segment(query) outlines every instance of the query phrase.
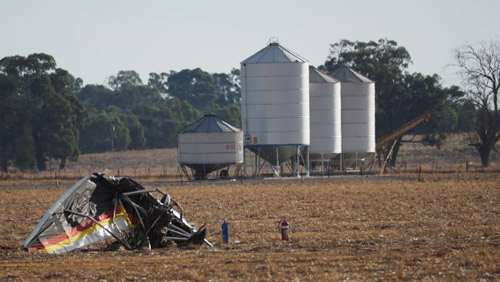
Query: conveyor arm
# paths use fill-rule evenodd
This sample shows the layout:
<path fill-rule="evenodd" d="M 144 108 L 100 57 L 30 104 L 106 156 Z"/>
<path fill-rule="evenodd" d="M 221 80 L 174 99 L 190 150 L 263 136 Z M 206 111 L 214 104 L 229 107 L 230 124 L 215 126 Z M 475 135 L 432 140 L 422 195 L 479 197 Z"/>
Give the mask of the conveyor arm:
<path fill-rule="evenodd" d="M 413 119 L 402 126 L 396 130 L 385 136 L 377 141 L 376 146 L 376 150 L 378 151 L 380 150 L 386 145 L 402 135 L 418 126 L 419 124 L 428 122 L 430 118 L 430 113 L 431 112 L 427 111 L 421 115 Z"/>

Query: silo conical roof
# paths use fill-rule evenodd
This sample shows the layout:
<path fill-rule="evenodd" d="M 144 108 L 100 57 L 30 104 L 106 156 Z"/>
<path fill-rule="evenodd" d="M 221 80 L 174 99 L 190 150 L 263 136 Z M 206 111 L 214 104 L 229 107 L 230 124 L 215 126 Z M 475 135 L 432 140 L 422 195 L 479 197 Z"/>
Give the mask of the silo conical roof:
<path fill-rule="evenodd" d="M 322 72 L 316 68 L 312 66 L 309 66 L 309 82 L 312 83 L 338 83 L 339 81 L 334 78 L 333 77 Z"/>
<path fill-rule="evenodd" d="M 205 114 L 202 118 L 187 126 L 179 132 L 182 133 L 206 133 L 227 132 L 240 132 L 241 130 L 231 125 L 214 114 Z"/>
<path fill-rule="evenodd" d="M 346 83 L 373 83 L 373 81 L 369 79 L 350 68 L 343 66 L 345 67 L 340 67 L 334 70 L 331 75 L 333 77 L 341 82 Z"/>
<path fill-rule="evenodd" d="M 278 43 L 273 42 L 245 60 L 240 63 L 244 64 L 248 64 L 271 63 L 292 63 L 299 62 L 301 63 L 308 62 L 306 59 L 291 51 L 287 49 Z"/>

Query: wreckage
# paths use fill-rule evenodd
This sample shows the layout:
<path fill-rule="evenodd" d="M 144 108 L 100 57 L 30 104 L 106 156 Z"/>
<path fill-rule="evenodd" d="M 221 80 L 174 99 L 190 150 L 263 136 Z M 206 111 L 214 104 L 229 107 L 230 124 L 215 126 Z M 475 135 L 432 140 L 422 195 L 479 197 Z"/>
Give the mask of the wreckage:
<path fill-rule="evenodd" d="M 107 247 L 123 245 L 126 249 L 147 248 L 159 248 L 174 244 L 180 246 L 205 244 L 212 246 L 210 242 L 205 239 L 206 231 L 205 225 L 198 229 L 187 222 L 184 217 L 184 211 L 180 205 L 168 195 L 157 189 L 153 190 L 147 190 L 134 180 L 125 177 L 117 178 L 103 174 L 94 173 L 80 180 L 53 204 L 34 229 L 24 243 L 24 248 L 29 252 L 64 253 L 98 243 L 107 243 Z M 160 201 L 152 193 L 157 193 L 162 196 Z"/>

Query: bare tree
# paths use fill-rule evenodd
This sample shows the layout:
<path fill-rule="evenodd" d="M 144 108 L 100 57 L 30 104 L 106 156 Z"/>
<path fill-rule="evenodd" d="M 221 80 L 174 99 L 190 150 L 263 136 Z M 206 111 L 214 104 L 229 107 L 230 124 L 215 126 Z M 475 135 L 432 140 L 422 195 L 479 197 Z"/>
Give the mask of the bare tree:
<path fill-rule="evenodd" d="M 454 51 L 455 61 L 463 80 L 463 83 L 468 92 L 469 99 L 473 102 L 476 107 L 476 124 L 475 133 L 477 134 L 476 138 L 469 136 L 470 146 L 474 146 L 480 155 L 481 161 L 484 167 L 488 166 L 491 151 L 495 149 L 496 144 L 500 138 L 500 119 L 499 112 L 498 97 L 500 86 L 500 42 L 496 41 L 490 41 L 488 42 L 480 42 L 477 47 L 470 44 L 465 44 L 459 47 Z"/>

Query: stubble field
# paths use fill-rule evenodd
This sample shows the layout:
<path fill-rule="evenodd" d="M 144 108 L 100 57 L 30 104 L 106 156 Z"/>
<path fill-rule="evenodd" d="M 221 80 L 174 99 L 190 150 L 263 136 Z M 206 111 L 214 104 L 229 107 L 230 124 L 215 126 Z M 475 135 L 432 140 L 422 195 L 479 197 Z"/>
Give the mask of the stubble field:
<path fill-rule="evenodd" d="M 453 280 L 500 279 L 500 182 L 496 180 L 472 181 L 406 182 L 308 183 L 275 183 L 181 186 L 164 189 L 182 204 L 189 220 L 200 224 L 206 222 L 208 226 L 208 239 L 215 243 L 215 248 L 179 249 L 175 248 L 131 251 L 103 251 L 96 248 L 59 255 L 28 254 L 21 249 L 24 240 L 53 202 L 64 193 L 66 189 L 0 189 L 0 280 L 36 280 L 43 279 L 66 280 L 194 280 L 198 281 L 213 280 L 366 280 Z M 291 222 L 291 241 L 281 242 L 276 223 L 285 217 Z M 231 244 L 225 246 L 220 243 L 220 222 L 224 218 L 230 223 Z"/>

